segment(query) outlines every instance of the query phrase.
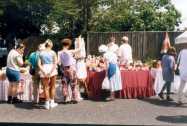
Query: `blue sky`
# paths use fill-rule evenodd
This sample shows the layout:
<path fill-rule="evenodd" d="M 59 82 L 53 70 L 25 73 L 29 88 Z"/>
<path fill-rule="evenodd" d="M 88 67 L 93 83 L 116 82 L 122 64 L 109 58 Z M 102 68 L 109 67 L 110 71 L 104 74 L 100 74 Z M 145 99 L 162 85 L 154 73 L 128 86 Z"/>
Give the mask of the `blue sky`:
<path fill-rule="evenodd" d="M 187 29 L 187 0 L 171 0 L 172 2 L 175 6 L 178 11 L 181 12 L 182 16 L 181 20 L 182 18 L 182 24 L 180 25 L 180 29 L 184 29 L 185 26 Z"/>

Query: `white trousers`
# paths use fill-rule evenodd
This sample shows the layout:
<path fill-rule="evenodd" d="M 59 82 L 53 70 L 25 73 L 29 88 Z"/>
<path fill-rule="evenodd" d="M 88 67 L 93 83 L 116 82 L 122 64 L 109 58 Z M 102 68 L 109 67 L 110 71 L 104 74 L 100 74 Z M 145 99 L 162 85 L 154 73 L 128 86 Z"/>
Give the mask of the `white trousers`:
<path fill-rule="evenodd" d="M 182 102 L 183 94 L 187 95 L 186 94 L 186 91 L 184 94 L 183 91 L 184 90 L 186 83 L 186 81 L 181 79 L 181 80 L 178 92 L 178 101 Z"/>

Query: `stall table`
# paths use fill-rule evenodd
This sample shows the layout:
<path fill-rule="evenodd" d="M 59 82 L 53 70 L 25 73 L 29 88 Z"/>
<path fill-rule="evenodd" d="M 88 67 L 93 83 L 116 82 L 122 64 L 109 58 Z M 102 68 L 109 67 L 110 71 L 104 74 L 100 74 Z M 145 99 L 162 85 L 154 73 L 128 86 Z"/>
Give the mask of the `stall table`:
<path fill-rule="evenodd" d="M 135 98 L 141 98 L 148 97 L 156 95 L 155 94 L 153 86 L 153 79 L 149 70 L 121 70 L 122 84 L 122 90 L 119 92 L 117 92 L 117 97 L 120 98 L 130 98 L 128 99 Z M 105 71 L 98 72 L 94 71 L 89 71 L 88 74 L 88 80 L 87 78 L 88 87 L 90 94 L 90 98 L 95 100 L 99 100 L 101 98 L 102 92 L 101 86 L 102 82 L 104 79 L 105 75 Z"/>

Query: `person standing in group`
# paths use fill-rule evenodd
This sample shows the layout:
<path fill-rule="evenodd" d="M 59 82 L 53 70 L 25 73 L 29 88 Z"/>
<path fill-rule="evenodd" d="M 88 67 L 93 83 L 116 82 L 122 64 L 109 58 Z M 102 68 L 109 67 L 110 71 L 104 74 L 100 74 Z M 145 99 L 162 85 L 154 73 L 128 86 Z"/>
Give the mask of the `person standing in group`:
<path fill-rule="evenodd" d="M 44 50 L 40 52 L 38 61 L 38 65 L 40 72 L 39 71 L 40 76 L 44 91 L 45 97 L 45 103 L 44 108 L 47 109 L 53 108 L 57 106 L 58 105 L 54 100 L 55 94 L 56 90 L 55 92 L 56 86 L 55 88 L 56 82 L 56 77 L 58 73 L 57 72 L 57 58 L 56 53 L 52 50 L 53 44 L 51 40 L 47 39 L 45 43 L 45 48 Z"/>
<path fill-rule="evenodd" d="M 110 40 L 108 44 L 107 43 L 108 50 L 109 50 L 117 54 L 118 52 L 119 47 L 118 46 L 116 43 L 116 41 L 115 37 L 111 36 L 113 37 L 110 37 Z"/>
<path fill-rule="evenodd" d="M 106 98 L 107 101 L 114 100 L 115 98 L 115 91 L 119 91 L 122 90 L 121 72 L 120 71 L 117 60 L 117 55 L 113 52 L 109 50 L 108 51 L 108 47 L 104 45 L 101 45 L 99 48 L 99 52 L 103 53 L 103 57 L 106 69 L 106 76 L 108 77 L 109 81 L 110 93 L 110 97 Z"/>
<path fill-rule="evenodd" d="M 69 49 L 71 46 L 72 41 L 69 39 L 63 39 L 62 42 L 63 47 L 61 51 L 58 52 L 58 62 L 60 65 L 62 69 L 62 93 L 64 100 L 65 103 L 71 103 L 75 104 L 78 103 L 77 97 L 79 92 L 76 90 L 77 86 L 76 68 L 76 61 L 73 56 L 77 51 L 75 50 L 71 50 Z"/>
<path fill-rule="evenodd" d="M 128 42 L 128 38 L 129 37 L 125 36 L 123 38 L 122 36 L 122 41 L 123 43 L 119 48 L 118 54 L 119 58 L 120 65 L 128 65 L 133 62 L 132 53 L 132 49 Z"/>
<path fill-rule="evenodd" d="M 25 45 L 23 43 L 19 43 L 16 48 L 17 49 L 12 49 L 9 53 L 7 59 L 7 64 L 6 75 L 9 81 L 8 99 L 8 103 L 12 104 L 13 103 L 18 103 L 23 102 L 17 98 L 17 91 L 20 80 L 20 66 L 21 68 L 24 64 L 23 59 L 23 54 L 25 49 Z"/>
<path fill-rule="evenodd" d="M 28 60 L 30 64 L 30 74 L 32 75 L 33 87 L 33 99 L 34 97 L 33 102 L 33 104 L 34 106 L 38 104 L 39 102 L 39 95 L 40 79 L 39 70 L 38 65 L 39 53 L 43 50 L 45 49 L 45 45 L 44 44 L 40 44 L 38 47 L 38 49 L 34 52 L 31 53 Z"/>
<path fill-rule="evenodd" d="M 80 34 L 78 38 L 76 38 L 75 43 L 75 50 L 78 49 L 80 49 L 80 52 L 79 50 L 76 54 L 75 52 L 76 66 L 76 73 L 78 81 L 79 86 L 83 86 L 84 88 L 84 90 L 86 94 L 87 97 L 88 95 L 88 89 L 86 81 L 87 75 L 87 70 L 85 61 L 86 53 L 84 38 L 80 37 L 82 36 Z M 81 95 L 79 99 L 83 99 L 81 97 Z"/>
<path fill-rule="evenodd" d="M 182 101 L 183 93 L 184 88 L 187 82 L 187 48 L 185 48 L 181 50 L 178 56 L 177 64 L 179 65 L 180 80 L 181 80 L 178 92 L 178 105 L 182 105 Z"/>
<path fill-rule="evenodd" d="M 167 52 L 167 54 L 165 54 L 162 58 L 162 63 L 161 61 L 162 67 L 163 81 L 164 79 L 165 83 L 162 88 L 160 93 L 158 94 L 161 99 L 164 99 L 163 93 L 166 88 L 167 90 L 167 99 L 168 101 L 172 101 L 174 100 L 170 98 L 171 83 L 174 81 L 174 77 L 175 65 L 175 61 L 176 51 L 174 47 L 170 47 Z"/>

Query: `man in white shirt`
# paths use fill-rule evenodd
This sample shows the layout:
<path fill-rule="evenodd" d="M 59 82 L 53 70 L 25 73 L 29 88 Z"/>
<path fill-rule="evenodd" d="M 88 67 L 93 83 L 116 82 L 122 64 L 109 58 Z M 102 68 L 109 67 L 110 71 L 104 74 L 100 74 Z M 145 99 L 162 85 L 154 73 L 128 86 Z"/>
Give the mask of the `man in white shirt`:
<path fill-rule="evenodd" d="M 177 64 L 179 64 L 179 69 L 180 77 L 181 81 L 178 93 L 178 104 L 181 105 L 182 103 L 182 98 L 183 92 L 185 85 L 187 82 L 187 48 L 182 50 L 181 50 L 179 54 Z"/>
<path fill-rule="evenodd" d="M 107 44 L 108 50 L 113 52 L 117 54 L 117 52 L 119 48 L 117 44 L 115 44 L 115 37 L 111 37 L 110 40 L 111 41 Z"/>
<path fill-rule="evenodd" d="M 119 48 L 118 57 L 119 55 L 119 61 L 121 65 L 128 65 L 133 62 L 132 55 L 132 49 L 128 42 L 128 38 L 129 37 L 126 36 L 122 37 L 122 41 L 123 43 Z"/>

